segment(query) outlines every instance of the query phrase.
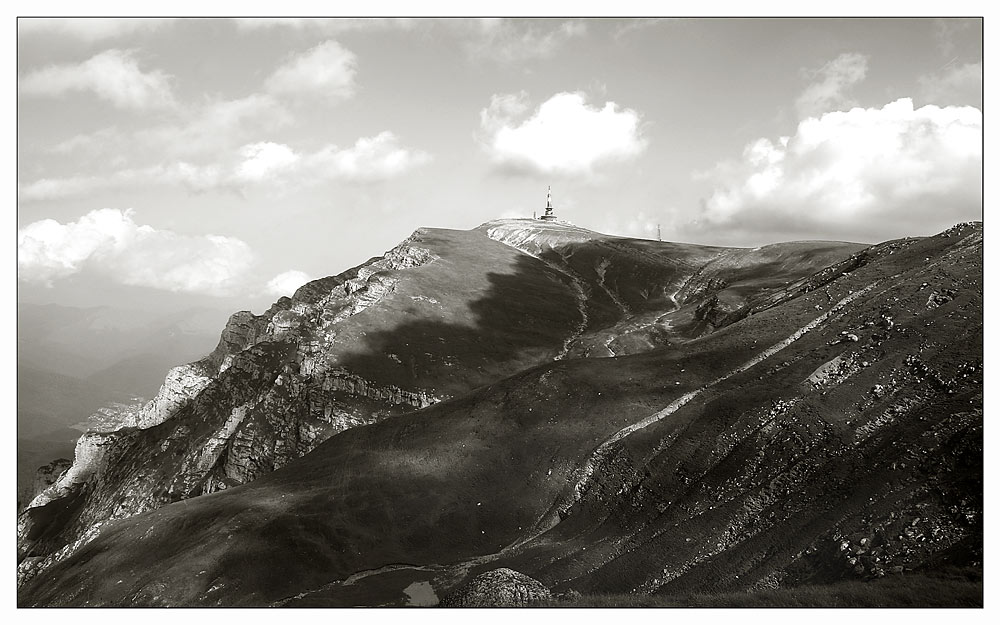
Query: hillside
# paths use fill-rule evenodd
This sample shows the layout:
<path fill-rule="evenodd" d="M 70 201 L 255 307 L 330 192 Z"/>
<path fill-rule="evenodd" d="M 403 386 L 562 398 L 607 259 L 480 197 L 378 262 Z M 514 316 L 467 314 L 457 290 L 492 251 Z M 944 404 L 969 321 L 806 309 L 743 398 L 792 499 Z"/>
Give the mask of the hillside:
<path fill-rule="evenodd" d="M 19 518 L 20 605 L 402 605 L 415 583 L 441 597 L 468 576 L 502 565 L 524 572 L 558 592 L 651 593 L 717 592 L 874 577 L 950 563 L 982 563 L 982 226 L 968 224 L 927 239 L 908 239 L 875 246 L 804 242 L 747 250 L 616 239 L 565 225 L 505 221 L 467 232 L 422 230 L 386 255 L 340 275 L 310 283 L 260 317 L 234 314 L 213 354 L 176 374 L 133 426 L 80 439 L 75 467 Z"/>

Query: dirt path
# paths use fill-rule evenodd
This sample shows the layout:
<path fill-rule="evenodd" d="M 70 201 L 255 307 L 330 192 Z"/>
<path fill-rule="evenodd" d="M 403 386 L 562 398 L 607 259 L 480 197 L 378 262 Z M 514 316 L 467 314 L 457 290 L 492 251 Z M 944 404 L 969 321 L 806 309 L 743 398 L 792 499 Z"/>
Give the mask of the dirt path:
<path fill-rule="evenodd" d="M 734 369 L 699 388 L 684 394 L 659 411 L 641 420 L 622 428 L 603 441 L 588 458 L 577 474 L 578 478 L 571 491 L 555 503 L 535 524 L 531 533 L 518 543 L 523 544 L 535 538 L 551 528 L 559 522 L 559 511 L 568 510 L 590 488 L 594 472 L 613 445 L 639 430 L 647 428 L 672 414 L 698 396 L 722 382 L 753 367 L 784 349 L 824 322 L 831 316 L 859 297 L 873 289 L 878 283 L 876 282 L 843 298 L 827 311 L 790 335 Z"/>

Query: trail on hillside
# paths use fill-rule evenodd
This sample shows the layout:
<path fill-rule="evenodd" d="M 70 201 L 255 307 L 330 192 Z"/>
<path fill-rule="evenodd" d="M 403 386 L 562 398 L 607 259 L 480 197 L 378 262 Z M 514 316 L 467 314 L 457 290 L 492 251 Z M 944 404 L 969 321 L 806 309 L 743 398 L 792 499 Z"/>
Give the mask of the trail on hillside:
<path fill-rule="evenodd" d="M 561 360 L 566 357 L 573 343 L 585 332 L 589 322 L 589 316 L 587 310 L 588 297 L 586 288 L 582 279 L 570 268 L 546 259 L 521 247 L 509 243 L 502 239 L 493 237 L 486 233 L 490 238 L 530 256 L 563 275 L 570 280 L 570 287 L 573 292 L 581 318 L 580 323 L 564 341 L 561 350 L 553 360 Z M 550 248 L 562 258 L 561 254 Z"/>
<path fill-rule="evenodd" d="M 622 428 L 603 441 L 588 458 L 577 474 L 579 477 L 569 493 L 558 500 L 536 522 L 531 533 L 516 544 L 526 543 L 554 527 L 559 521 L 559 512 L 564 512 L 581 499 L 592 484 L 593 475 L 597 467 L 609 452 L 612 446 L 639 430 L 647 428 L 673 413 L 701 394 L 722 382 L 753 367 L 784 349 L 821 324 L 859 297 L 872 290 L 879 282 L 875 282 L 843 298 L 827 311 L 793 333 L 734 369 L 699 388 L 684 394 L 659 411 L 639 421 Z"/>
<path fill-rule="evenodd" d="M 607 269 L 611 266 L 611 260 L 603 256 L 595 269 L 598 279 L 597 284 L 608 296 L 619 309 L 625 319 L 631 316 L 632 312 L 629 307 L 616 292 L 608 288 L 605 281 Z M 568 264 L 569 255 L 565 255 L 561 252 L 557 252 L 564 261 Z"/>
<path fill-rule="evenodd" d="M 723 254 L 723 252 L 719 252 L 699 267 L 682 281 L 673 293 L 668 295 L 667 298 L 670 299 L 674 306 L 673 310 L 668 312 L 674 312 L 681 308 L 681 304 L 678 302 L 677 297 L 695 277 L 703 273 L 707 267 L 718 260 Z"/>

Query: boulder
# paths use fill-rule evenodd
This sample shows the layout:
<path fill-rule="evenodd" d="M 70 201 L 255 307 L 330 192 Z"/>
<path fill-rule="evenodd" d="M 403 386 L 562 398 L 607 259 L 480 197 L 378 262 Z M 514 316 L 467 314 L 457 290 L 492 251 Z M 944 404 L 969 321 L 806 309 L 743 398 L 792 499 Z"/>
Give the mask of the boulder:
<path fill-rule="evenodd" d="M 444 598 L 440 603 L 440 607 L 523 607 L 534 601 L 550 599 L 552 595 L 548 589 L 538 581 L 519 572 L 506 568 L 498 568 L 481 574 L 461 586 Z"/>

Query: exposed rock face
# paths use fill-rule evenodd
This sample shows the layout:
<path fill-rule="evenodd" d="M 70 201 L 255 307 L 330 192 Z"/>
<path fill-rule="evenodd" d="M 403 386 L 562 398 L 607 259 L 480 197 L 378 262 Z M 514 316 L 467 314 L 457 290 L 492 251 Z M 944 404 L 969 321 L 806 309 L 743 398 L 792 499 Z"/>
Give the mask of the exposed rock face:
<path fill-rule="evenodd" d="M 127 418 L 115 429 L 128 428 L 138 428 L 143 429 L 158 425 L 174 414 L 191 400 L 211 382 L 212 378 L 208 374 L 207 367 L 199 362 L 175 367 L 169 371 L 163 384 L 155 397 L 143 407 L 140 412 Z"/>
<path fill-rule="evenodd" d="M 34 486 L 34 492 L 36 496 L 57 481 L 61 474 L 69 468 L 72 464 L 70 460 L 63 458 L 59 458 L 37 469 Z"/>
<path fill-rule="evenodd" d="M 440 603 L 440 607 L 524 607 L 535 601 L 550 599 L 552 595 L 548 589 L 538 581 L 528 576 L 508 568 L 498 568 L 479 575 L 444 598 Z"/>

